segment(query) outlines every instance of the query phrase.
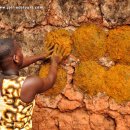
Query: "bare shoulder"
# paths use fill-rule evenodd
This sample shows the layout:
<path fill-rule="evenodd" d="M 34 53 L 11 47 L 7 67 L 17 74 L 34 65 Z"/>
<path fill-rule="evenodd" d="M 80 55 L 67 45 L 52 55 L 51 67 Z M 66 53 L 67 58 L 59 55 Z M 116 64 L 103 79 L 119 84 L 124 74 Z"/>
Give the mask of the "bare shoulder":
<path fill-rule="evenodd" d="M 36 76 L 28 76 L 25 80 L 22 87 L 30 85 L 28 86 L 32 86 L 37 85 L 37 86 L 42 84 L 42 81 L 40 77 Z"/>
<path fill-rule="evenodd" d="M 21 91 L 20 97 L 22 101 L 28 103 L 32 101 L 33 101 L 33 98 L 34 100 L 36 93 L 37 95 L 38 88 L 43 84 L 41 78 L 40 78 L 37 76 L 30 76 L 26 78 L 22 86 Z"/>

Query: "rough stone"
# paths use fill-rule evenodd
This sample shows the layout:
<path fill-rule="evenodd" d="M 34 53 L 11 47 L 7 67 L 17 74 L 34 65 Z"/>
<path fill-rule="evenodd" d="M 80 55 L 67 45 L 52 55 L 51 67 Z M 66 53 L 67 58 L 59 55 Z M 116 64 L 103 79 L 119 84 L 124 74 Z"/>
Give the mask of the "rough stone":
<path fill-rule="evenodd" d="M 16 1 L 11 0 L 10 2 L 10 0 L 6 0 L 6 1 L 1 0 L 1 6 L 4 6 L 6 8 L 6 12 L 5 9 L 1 9 L 0 16 L 1 20 L 6 24 L 11 26 L 11 27 L 15 29 L 19 27 L 20 26 L 28 27 L 30 28 L 34 27 L 38 24 L 43 24 L 43 25 L 47 24 L 46 14 L 48 11 L 48 9 L 50 1 L 51 0 L 47 1 L 49 0 L 41 1 L 43 0 L 37 1 L 34 0 L 30 1 L 25 1 L 21 2 L 20 0 Z M 12 5 L 12 8 L 8 9 L 7 8 L 11 7 Z M 40 7 L 40 9 L 37 8 Z M 33 6 L 33 10 L 32 8 Z M 19 9 L 16 9 L 17 8 Z"/>
<path fill-rule="evenodd" d="M 103 17 L 103 24 L 108 27 L 112 27 L 120 25 L 127 23 L 127 24 L 129 23 L 130 15 L 130 1 L 128 0 L 123 0 L 123 1 L 121 0 L 117 1 L 107 0 L 102 0 L 101 3 L 101 10 Z"/>
<path fill-rule="evenodd" d="M 82 102 L 83 98 L 83 97 L 82 93 L 79 92 L 73 89 L 75 88 L 71 87 L 70 89 L 65 89 L 64 93 L 63 91 L 64 96 L 65 96 L 70 100 L 72 100 Z"/>
<path fill-rule="evenodd" d="M 128 128 L 124 118 L 122 115 L 117 112 L 113 111 L 107 111 L 107 113 L 110 117 L 114 119 L 116 126 L 116 130 L 129 130 L 129 128 Z"/>
<path fill-rule="evenodd" d="M 109 106 L 108 99 L 110 98 L 107 96 L 103 96 L 97 97 L 97 96 L 93 98 L 85 98 L 84 100 L 86 107 L 87 110 L 96 111 L 102 111 L 106 110 Z"/>
<path fill-rule="evenodd" d="M 128 128 L 130 129 L 130 115 L 126 115 L 124 118 Z"/>
<path fill-rule="evenodd" d="M 36 102 L 38 106 L 42 108 L 42 107 L 53 108 L 57 108 L 57 106 L 62 97 L 63 96 L 59 95 L 55 97 L 51 98 L 53 97 L 47 97 L 42 95 L 38 95 L 36 99 Z"/>
<path fill-rule="evenodd" d="M 96 1 L 94 0 L 89 1 L 85 0 L 77 0 L 79 1 L 71 0 L 68 1 L 64 0 L 56 0 L 51 3 L 50 14 L 49 20 L 48 20 L 50 24 L 57 26 L 65 26 L 70 25 L 79 26 L 79 24 L 83 22 L 94 21 L 100 21 L 102 20 L 101 17 L 100 9 L 98 5 L 99 4 L 97 0 Z"/>
<path fill-rule="evenodd" d="M 77 101 L 72 101 L 65 99 L 67 98 L 62 98 L 60 102 L 58 103 L 58 107 L 60 111 L 70 111 L 75 109 L 81 107 L 81 103 Z"/>
<path fill-rule="evenodd" d="M 115 125 L 113 119 L 112 119 L 108 117 L 104 117 L 106 116 L 96 114 L 92 114 L 91 116 L 90 114 L 90 123 L 91 129 L 96 130 L 109 130 L 107 129 L 111 130 L 115 130 Z"/>
<path fill-rule="evenodd" d="M 89 120 L 89 116 L 84 110 L 80 109 L 78 110 L 76 110 L 71 113 L 63 114 L 59 117 L 59 129 L 64 130 L 92 130 L 90 129 Z"/>

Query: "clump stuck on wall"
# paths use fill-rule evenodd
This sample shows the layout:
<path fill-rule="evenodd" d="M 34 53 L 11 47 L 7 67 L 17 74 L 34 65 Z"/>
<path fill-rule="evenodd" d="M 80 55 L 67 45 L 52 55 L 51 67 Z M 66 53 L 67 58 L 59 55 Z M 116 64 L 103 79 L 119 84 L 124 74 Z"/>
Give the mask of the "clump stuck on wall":
<path fill-rule="evenodd" d="M 130 64 L 130 26 L 123 26 L 116 28 L 109 31 L 108 39 L 107 40 L 107 46 L 108 52 L 110 56 L 114 61 L 127 64 Z"/>
<path fill-rule="evenodd" d="M 66 84 L 66 81 L 67 75 L 63 68 L 59 67 L 57 77 L 57 79 L 55 84 L 52 88 L 45 92 L 45 95 L 50 96 L 54 95 L 53 96 L 60 94 L 64 88 Z M 41 68 L 39 74 L 40 77 L 43 78 L 47 77 L 47 76 L 49 69 L 50 65 L 48 64 L 44 64 Z"/>
<path fill-rule="evenodd" d="M 71 52 L 71 47 L 72 41 L 70 35 L 70 34 L 67 30 L 63 29 L 58 29 L 60 30 L 54 30 L 48 33 L 47 34 L 45 40 L 46 44 L 50 44 L 54 46 L 56 45 L 60 45 L 64 47 L 65 51 L 65 57 L 67 57 Z M 59 67 L 58 71 L 57 78 L 55 85 L 44 94 L 47 95 L 56 95 L 60 93 L 61 93 L 61 92 L 65 86 L 66 84 L 67 79 L 65 78 L 67 78 L 67 74 L 66 73 L 63 69 L 62 67 Z M 46 77 L 48 73 L 50 65 L 46 63 L 46 64 L 43 65 L 40 70 L 39 75 L 41 77 Z"/>
<path fill-rule="evenodd" d="M 105 85 L 106 83 L 105 91 L 108 95 L 115 99 L 117 102 L 122 103 L 120 102 L 130 100 L 130 66 L 125 65 L 121 65 L 119 64 L 115 66 L 114 66 L 107 71 L 105 75 Z"/>
<path fill-rule="evenodd" d="M 67 30 L 63 29 L 56 29 L 58 30 L 54 30 L 48 33 L 47 34 L 45 40 L 45 41 L 47 44 L 58 45 L 62 45 L 65 49 L 66 53 L 65 53 L 67 57 L 71 52 L 71 48 L 72 42 L 70 35 L 70 34 Z"/>
<path fill-rule="evenodd" d="M 98 94 L 96 93 L 104 91 L 103 88 L 104 90 L 105 83 L 104 81 L 105 69 L 101 66 L 95 61 L 88 60 L 90 61 L 85 61 L 80 63 L 76 68 L 74 78 L 74 82 L 76 85 L 77 86 L 81 89 L 87 92 L 88 94 L 93 95 Z"/>
<path fill-rule="evenodd" d="M 106 37 L 107 37 L 106 33 L 102 28 L 92 24 L 88 25 L 83 25 L 80 27 L 74 32 L 72 38 L 74 43 L 73 47 L 74 46 L 73 52 L 77 57 L 83 61 L 89 60 L 90 59 L 94 60 L 99 58 L 103 56 L 104 56 L 104 55 L 106 51 Z"/>

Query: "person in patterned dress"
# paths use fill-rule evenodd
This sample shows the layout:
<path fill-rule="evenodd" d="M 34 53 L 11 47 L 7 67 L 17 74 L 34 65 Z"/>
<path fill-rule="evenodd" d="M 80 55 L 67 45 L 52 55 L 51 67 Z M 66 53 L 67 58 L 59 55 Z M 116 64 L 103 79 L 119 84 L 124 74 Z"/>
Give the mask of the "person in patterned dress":
<path fill-rule="evenodd" d="M 0 130 L 31 130 L 32 128 L 32 116 L 33 110 L 35 103 L 35 96 L 40 93 L 44 92 L 53 86 L 56 80 L 58 67 L 62 60 L 64 55 L 64 48 L 60 46 L 55 47 L 55 48 L 51 45 L 45 45 L 44 53 L 37 56 L 25 57 L 24 58 L 22 51 L 22 49 L 20 45 L 16 40 L 10 38 L 6 38 L 4 39 L 0 39 L 0 66 L 1 70 L 0 77 L 0 91 L 1 89 L 0 106 L 1 119 L 0 122 Z M 45 78 L 41 78 L 37 76 L 26 76 L 24 77 L 19 75 L 19 70 L 39 60 L 42 60 L 46 58 L 46 57 L 50 57 L 51 53 L 52 54 L 51 59 L 51 65 L 48 74 L 49 75 Z M 52 52 L 53 49 L 53 54 Z"/>

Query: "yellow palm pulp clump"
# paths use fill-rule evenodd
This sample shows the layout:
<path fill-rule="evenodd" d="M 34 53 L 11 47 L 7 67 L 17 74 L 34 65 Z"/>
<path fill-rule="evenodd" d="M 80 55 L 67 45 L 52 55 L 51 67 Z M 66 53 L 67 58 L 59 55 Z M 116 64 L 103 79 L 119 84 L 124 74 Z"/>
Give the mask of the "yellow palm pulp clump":
<path fill-rule="evenodd" d="M 59 66 L 57 77 L 56 82 L 52 88 L 45 92 L 45 95 L 49 96 L 54 95 L 54 96 L 60 93 L 61 93 L 61 92 L 65 86 L 66 85 L 66 81 L 67 75 L 65 71 L 60 67 Z M 49 69 L 50 65 L 48 64 L 44 64 L 41 68 L 39 74 L 40 77 L 43 78 L 47 76 Z"/>
<path fill-rule="evenodd" d="M 101 28 L 95 25 L 91 24 L 89 25 L 83 25 L 76 30 L 73 34 L 72 38 L 74 43 L 74 54 L 75 54 L 83 61 L 89 60 L 90 59 L 94 60 L 103 56 L 104 56 L 104 55 L 106 51 L 106 40 L 107 36 L 105 31 Z"/>
<path fill-rule="evenodd" d="M 108 95 L 112 97 L 118 102 L 121 103 L 119 102 L 130 100 L 130 66 L 125 65 L 121 65 L 117 64 L 119 65 L 114 66 L 109 70 L 106 72 L 105 78 L 105 82 L 107 87 L 105 89 L 107 90 L 105 90 Z"/>
<path fill-rule="evenodd" d="M 128 63 L 130 63 L 130 26 L 121 26 L 123 27 L 119 27 L 111 30 L 110 29 L 107 41 L 107 46 L 108 52 L 111 58 L 115 61 L 127 64 Z"/>
<path fill-rule="evenodd" d="M 94 61 L 89 60 L 87 61 L 81 62 L 76 68 L 74 78 L 74 82 L 76 85 L 77 86 L 82 90 L 87 92 L 88 94 L 92 96 L 93 95 L 97 94 L 98 92 L 102 92 L 104 89 L 105 84 L 104 81 L 105 69 L 96 62 Z"/>
<path fill-rule="evenodd" d="M 63 29 L 57 29 L 59 30 L 54 30 L 48 33 L 47 34 L 45 40 L 45 41 L 47 44 L 51 44 L 55 46 L 56 45 L 62 45 L 65 49 L 65 53 L 67 57 L 69 55 L 71 51 L 71 47 L 72 41 L 70 35 L 70 34 L 67 30 Z"/>
<path fill-rule="evenodd" d="M 55 48 L 55 45 L 59 45 L 63 46 L 64 50 L 65 48 L 64 58 L 68 56 L 71 52 L 71 47 L 72 41 L 70 37 L 70 35 L 68 31 L 63 29 L 57 29 L 59 30 L 54 30 L 48 33 L 47 33 L 45 41 L 46 42 L 45 46 L 46 44 L 53 45 Z M 56 95 L 60 93 L 62 91 L 66 84 L 66 82 L 67 74 L 66 73 L 60 66 L 58 70 L 57 79 L 55 85 L 44 94 L 49 95 Z M 48 64 L 46 64 L 42 66 L 40 70 L 39 75 L 41 77 L 46 77 L 48 73 L 50 65 Z"/>

